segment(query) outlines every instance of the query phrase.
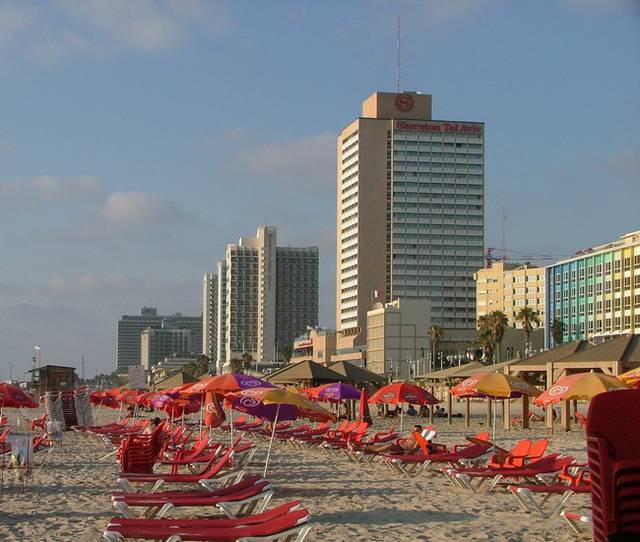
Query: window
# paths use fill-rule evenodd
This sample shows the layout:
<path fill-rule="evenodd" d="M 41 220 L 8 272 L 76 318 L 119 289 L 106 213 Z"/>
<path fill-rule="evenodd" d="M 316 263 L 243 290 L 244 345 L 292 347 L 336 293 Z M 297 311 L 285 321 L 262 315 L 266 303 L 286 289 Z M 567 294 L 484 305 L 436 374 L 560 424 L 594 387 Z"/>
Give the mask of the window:
<path fill-rule="evenodd" d="M 620 272 L 621 268 L 621 261 L 620 259 L 616 259 L 614 262 L 614 272 Z"/>
<path fill-rule="evenodd" d="M 614 291 L 616 292 L 620 292 L 621 290 L 621 279 L 615 279 L 614 282 Z"/>

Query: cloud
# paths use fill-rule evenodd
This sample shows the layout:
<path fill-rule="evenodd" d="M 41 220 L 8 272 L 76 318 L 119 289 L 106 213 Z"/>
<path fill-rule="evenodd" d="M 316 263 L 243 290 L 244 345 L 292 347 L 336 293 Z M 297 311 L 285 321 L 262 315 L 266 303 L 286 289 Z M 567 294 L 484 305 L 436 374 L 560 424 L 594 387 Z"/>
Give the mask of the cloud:
<path fill-rule="evenodd" d="M 18 200 L 22 202 L 61 201 L 68 201 L 85 199 L 95 197 L 102 192 L 101 184 L 95 177 L 85 176 L 73 178 L 59 178 L 47 175 L 43 175 L 30 179 L 18 179 L 6 182 L 0 184 L 0 202 L 12 203 Z"/>
<path fill-rule="evenodd" d="M 185 218 L 182 212 L 176 204 L 159 195 L 137 192 L 114 192 L 108 198 L 98 213 L 108 222 L 115 225 L 136 225 L 147 226 L 164 222 L 172 222 Z"/>
<path fill-rule="evenodd" d="M 271 178 L 281 183 L 290 189 L 296 189 L 304 191 L 322 191 L 333 187 L 335 183 L 335 166 L 336 138 L 334 134 L 321 133 L 299 138 L 266 143 L 240 153 L 237 157 L 241 164 L 253 175 Z"/>
<path fill-rule="evenodd" d="M 35 6 L 29 5 L 23 2 L 5 2 L 0 5 L 0 46 L 10 42 L 24 30 L 32 26 L 35 22 L 39 12 Z"/>
<path fill-rule="evenodd" d="M 96 295 L 108 294 L 110 295 L 126 293 L 140 290 L 142 284 L 138 281 L 121 274 L 116 274 L 107 276 L 85 275 L 70 279 L 59 277 L 52 277 L 47 284 L 47 293 L 54 295 L 61 295 L 65 296 L 72 295 Z"/>
<path fill-rule="evenodd" d="M 38 4 L 24 0 L 4 3 L 0 7 L 0 46 L 12 44 L 41 60 L 53 62 L 72 54 L 88 54 L 97 55 L 119 51 L 134 51 L 149 53 L 170 50 L 185 41 L 192 32 L 200 31 L 216 34 L 226 30 L 231 23 L 225 3 L 200 0 L 57 0 L 48 3 Z"/>

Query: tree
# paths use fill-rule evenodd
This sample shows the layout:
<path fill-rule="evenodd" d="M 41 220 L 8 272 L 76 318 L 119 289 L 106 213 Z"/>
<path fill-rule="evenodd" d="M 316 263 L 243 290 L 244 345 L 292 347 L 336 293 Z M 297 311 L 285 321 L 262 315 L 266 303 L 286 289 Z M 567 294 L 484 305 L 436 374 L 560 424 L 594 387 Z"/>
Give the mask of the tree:
<path fill-rule="evenodd" d="M 247 369 L 251 367 L 251 363 L 254 361 L 252 356 L 250 352 L 244 352 L 242 358 L 242 364 L 244 369 Z"/>
<path fill-rule="evenodd" d="M 243 359 L 234 358 L 229 361 L 229 368 L 231 373 L 238 374 L 242 374 L 243 370 Z"/>
<path fill-rule="evenodd" d="M 292 356 L 292 349 L 290 345 L 284 345 L 281 350 L 285 363 L 289 363 L 290 360 Z"/>
<path fill-rule="evenodd" d="M 193 374 L 198 377 L 208 373 L 209 370 L 210 358 L 204 354 L 200 354 L 197 358 L 194 365 L 195 365 Z"/>
<path fill-rule="evenodd" d="M 431 350 L 432 358 L 431 367 L 435 367 L 436 355 L 438 347 L 443 340 L 444 336 L 442 327 L 434 323 L 428 330 L 428 335 L 430 339 L 431 345 Z"/>
<path fill-rule="evenodd" d="M 494 311 L 489 314 L 489 319 L 488 326 L 491 333 L 493 342 L 496 346 L 496 362 L 500 362 L 500 348 L 506 327 L 509 325 L 508 317 L 501 311 Z"/>
<path fill-rule="evenodd" d="M 484 329 L 480 331 L 478 337 L 478 343 L 483 349 L 485 353 L 485 359 L 491 362 L 493 358 L 494 348 L 493 334 L 490 329 Z"/>
<path fill-rule="evenodd" d="M 524 333 L 526 338 L 525 351 L 529 350 L 530 344 L 530 335 L 532 330 L 534 326 L 539 326 L 540 322 L 539 313 L 527 306 L 525 306 L 520 310 L 516 316 L 516 321 L 521 322 Z"/>
<path fill-rule="evenodd" d="M 563 342 L 563 338 L 566 327 L 565 323 L 557 318 L 553 320 L 551 327 L 551 332 L 554 346 L 560 346 Z"/>

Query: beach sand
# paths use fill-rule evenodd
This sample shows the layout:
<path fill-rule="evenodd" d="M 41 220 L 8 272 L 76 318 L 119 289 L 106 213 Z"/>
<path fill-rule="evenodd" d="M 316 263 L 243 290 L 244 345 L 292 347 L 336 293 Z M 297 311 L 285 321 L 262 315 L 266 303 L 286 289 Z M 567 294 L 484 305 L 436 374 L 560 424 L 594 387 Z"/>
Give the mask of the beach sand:
<path fill-rule="evenodd" d="M 299 498 L 312 515 L 313 528 L 307 540 L 362 541 L 428 541 L 439 542 L 488 540 L 507 541 L 569 541 L 577 539 L 559 516 L 546 519 L 525 513 L 512 495 L 503 490 L 488 494 L 476 494 L 455 488 L 441 476 L 423 473 L 414 477 L 399 476 L 378 464 L 362 468 L 342 457 L 315 449 L 300 450 L 285 444 L 275 448 L 268 477 L 275 485 L 275 504 Z M 44 466 L 37 466 L 24 491 L 11 472 L 5 473 L 4 493 L 0 502 L 0 540 L 9 542 L 70 541 L 98 541 L 109 517 L 114 516 L 109 494 L 117 489 L 115 481 L 116 464 L 113 457 L 100 461 L 109 449 L 74 433 L 66 432 L 63 446 L 55 448 L 47 457 Z M 551 437 L 550 451 L 557 451 L 586 460 L 584 433 L 578 426 L 568 433 L 557 433 Z M 465 435 L 484 430 L 482 415 L 477 413 L 470 428 L 463 427 L 463 420 L 455 419 L 453 426 L 446 426 L 446 420 L 436 420 L 439 431 L 437 441 L 452 444 L 463 442 Z M 515 430 L 505 433 L 498 426 L 497 441 L 507 447 L 521 437 L 540 438 L 547 434 L 543 423 L 535 423 L 529 431 Z M 569 502 L 569 509 L 587 511 L 589 496 L 575 495 Z M 256 461 L 264 460 L 267 442 L 259 439 Z M 192 508 L 175 516 L 206 515 L 207 509 Z M 381 430 L 389 421 L 374 419 L 374 430 Z M 39 453 L 36 461 L 41 462 L 45 454 Z M 257 464 L 252 470 L 261 472 Z"/>

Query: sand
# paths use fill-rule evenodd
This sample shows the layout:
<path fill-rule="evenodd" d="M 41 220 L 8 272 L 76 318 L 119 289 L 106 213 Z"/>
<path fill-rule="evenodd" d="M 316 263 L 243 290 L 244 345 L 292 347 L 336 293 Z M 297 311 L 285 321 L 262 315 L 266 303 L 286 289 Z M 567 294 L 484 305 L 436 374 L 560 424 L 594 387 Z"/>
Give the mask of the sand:
<path fill-rule="evenodd" d="M 276 448 L 268 477 L 276 485 L 275 504 L 299 498 L 312 514 L 313 528 L 307 540 L 361 541 L 464 541 L 487 540 L 510 541 L 569 541 L 577 539 L 559 516 L 548 519 L 524 513 L 513 496 L 504 490 L 489 494 L 476 494 L 455 488 L 441 476 L 423 473 L 412 478 L 393 474 L 385 467 L 376 464 L 362 468 L 342 457 L 315 449 L 300 450 L 285 444 Z M 63 446 L 55 448 L 47 457 L 44 466 L 37 466 L 24 491 L 11 473 L 6 473 L 4 493 L 0 502 L 0 540 L 9 542 L 64 541 L 98 541 L 109 517 L 114 516 L 110 501 L 110 492 L 117 490 L 115 480 L 116 462 L 111 458 L 100 461 L 108 449 L 79 435 L 67 432 Z M 438 419 L 438 441 L 448 444 L 463 442 L 464 436 L 484 429 L 482 417 L 479 413 L 469 429 L 458 419 L 450 426 Z M 585 459 L 584 432 L 575 427 L 571 432 L 552 435 L 550 449 Z M 513 430 L 505 434 L 498 428 L 499 443 L 506 446 L 523 437 L 537 438 L 545 434 L 544 424 L 538 423 L 529 431 Z M 572 510 L 587 511 L 589 500 L 587 496 L 575 495 L 569 503 Z M 259 439 L 257 461 L 265 459 L 267 443 Z M 192 509 L 175 515 L 206 515 L 207 509 Z M 375 429 L 379 430 L 389 422 L 374 418 Z M 41 453 L 36 457 L 39 463 L 45 456 Z"/>

